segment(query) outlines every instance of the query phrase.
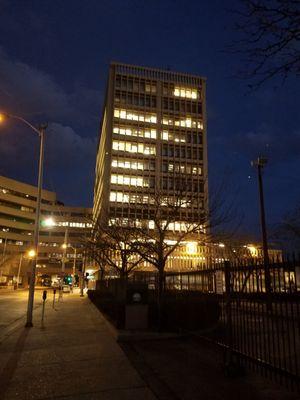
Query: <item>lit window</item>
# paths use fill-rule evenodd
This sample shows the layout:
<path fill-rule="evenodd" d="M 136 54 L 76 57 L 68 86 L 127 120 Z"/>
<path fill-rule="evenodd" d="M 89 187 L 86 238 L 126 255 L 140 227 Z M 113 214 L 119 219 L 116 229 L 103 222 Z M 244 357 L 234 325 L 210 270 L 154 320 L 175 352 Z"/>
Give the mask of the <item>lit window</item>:
<path fill-rule="evenodd" d="M 154 229 L 155 228 L 155 224 L 153 220 L 149 220 L 148 225 L 149 229 Z"/>
<path fill-rule="evenodd" d="M 169 138 L 169 136 L 168 131 L 163 131 L 162 134 L 162 139 L 164 140 L 168 140 Z"/>
<path fill-rule="evenodd" d="M 133 186 L 144 187 L 149 187 L 149 181 L 150 180 L 139 177 L 127 176 L 122 175 L 118 175 L 112 174 L 111 177 L 111 183 L 121 185 Z"/>
<path fill-rule="evenodd" d="M 174 96 L 179 97 L 187 98 L 196 99 L 198 98 L 197 89 L 180 87 L 175 87 L 173 92 Z"/>
<path fill-rule="evenodd" d="M 131 142 L 128 142 L 113 140 L 112 147 L 113 150 L 120 151 L 124 151 L 132 153 L 138 153 L 150 155 L 154 155 L 156 154 L 156 150 L 155 146 L 148 145 L 141 143 L 136 144 Z"/>
<path fill-rule="evenodd" d="M 122 128 L 114 127 L 113 129 L 113 133 L 122 135 L 131 136 L 143 137 L 147 138 L 156 139 L 156 130 L 154 129 L 148 130 L 138 129 Z"/>
<path fill-rule="evenodd" d="M 140 114 L 122 109 L 115 108 L 114 113 L 114 117 L 117 118 L 144 122 L 155 123 L 157 122 L 157 118 L 155 114 L 146 113 Z"/>

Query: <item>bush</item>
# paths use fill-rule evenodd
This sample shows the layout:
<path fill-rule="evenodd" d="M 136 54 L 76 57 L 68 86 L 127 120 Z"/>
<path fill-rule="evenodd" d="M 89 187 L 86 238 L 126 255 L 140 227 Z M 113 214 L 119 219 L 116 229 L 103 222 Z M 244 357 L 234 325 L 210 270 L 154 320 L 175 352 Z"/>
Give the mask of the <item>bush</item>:
<path fill-rule="evenodd" d="M 182 291 L 169 291 L 165 293 L 162 314 L 162 329 L 169 331 L 174 331 L 185 330 L 192 331 L 202 329 L 206 329 L 214 327 L 219 320 L 221 309 L 217 299 L 211 295 L 207 295 L 196 292 Z M 115 296 L 109 292 L 96 291 L 88 291 L 89 299 L 115 324 L 117 328 L 123 328 L 125 321 L 125 302 L 117 301 Z M 155 329 L 158 325 L 158 307 L 155 301 L 155 293 L 150 291 L 149 296 L 149 327 Z"/>

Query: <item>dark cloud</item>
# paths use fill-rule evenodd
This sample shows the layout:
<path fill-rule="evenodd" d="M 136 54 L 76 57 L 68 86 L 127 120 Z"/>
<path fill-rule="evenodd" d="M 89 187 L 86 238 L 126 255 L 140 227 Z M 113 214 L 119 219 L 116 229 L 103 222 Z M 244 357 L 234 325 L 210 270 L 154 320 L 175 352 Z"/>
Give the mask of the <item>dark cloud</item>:
<path fill-rule="evenodd" d="M 23 117 L 34 123 L 49 121 L 46 136 L 45 159 L 45 181 L 51 176 L 51 185 L 68 193 L 68 187 L 71 183 L 70 175 L 76 176 L 86 174 L 87 178 L 86 185 L 90 189 L 86 197 L 90 203 L 91 198 L 96 147 L 96 140 L 100 111 L 100 102 L 102 97 L 98 91 L 77 85 L 71 93 L 67 93 L 50 75 L 17 60 L 11 59 L 4 50 L 0 47 L 0 109 Z M 14 121 L 8 121 L 1 127 L 0 144 L 0 173 L 21 179 L 35 176 L 38 148 L 38 140 L 25 127 Z M 28 173 L 24 174 L 25 168 Z"/>
<path fill-rule="evenodd" d="M 234 154 L 238 154 L 251 160 L 259 155 L 263 155 L 269 157 L 272 161 L 275 164 L 296 159 L 300 157 L 300 128 L 292 131 L 283 131 L 276 127 L 272 126 L 267 123 L 263 123 L 256 129 L 250 130 L 231 135 L 232 136 L 218 135 L 212 139 L 212 143 L 215 145 L 221 146 L 228 152 Z"/>

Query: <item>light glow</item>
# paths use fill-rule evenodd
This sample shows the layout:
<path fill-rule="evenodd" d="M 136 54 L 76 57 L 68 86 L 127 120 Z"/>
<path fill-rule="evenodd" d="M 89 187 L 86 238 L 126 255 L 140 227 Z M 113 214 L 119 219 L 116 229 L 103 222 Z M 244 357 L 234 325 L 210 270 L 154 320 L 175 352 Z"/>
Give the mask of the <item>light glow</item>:
<path fill-rule="evenodd" d="M 27 256 L 32 259 L 33 258 L 36 256 L 36 251 L 33 249 L 32 249 L 27 252 Z"/>
<path fill-rule="evenodd" d="M 50 217 L 46 218 L 46 219 L 42 221 L 42 225 L 45 227 L 54 227 L 56 225 L 54 219 L 51 217 Z"/>
<path fill-rule="evenodd" d="M 251 245 L 248 245 L 246 246 L 250 253 L 252 257 L 258 257 L 258 250 L 255 246 Z"/>
<path fill-rule="evenodd" d="M 197 242 L 187 242 L 186 245 L 186 253 L 189 254 L 196 254 L 197 252 Z"/>

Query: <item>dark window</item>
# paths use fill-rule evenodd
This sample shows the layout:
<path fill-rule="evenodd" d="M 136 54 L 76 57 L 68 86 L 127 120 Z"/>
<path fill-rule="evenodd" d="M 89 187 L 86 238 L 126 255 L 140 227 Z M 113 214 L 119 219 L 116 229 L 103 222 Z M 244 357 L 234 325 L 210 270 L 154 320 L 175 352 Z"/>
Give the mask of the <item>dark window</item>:
<path fill-rule="evenodd" d="M 155 178 L 154 177 L 150 177 L 149 182 L 149 184 L 150 188 L 154 188 L 155 186 Z"/>
<path fill-rule="evenodd" d="M 156 170 L 155 169 L 155 161 L 150 161 L 149 165 L 149 169 L 152 171 Z"/>
<path fill-rule="evenodd" d="M 130 79 L 128 81 L 128 90 L 132 91 L 133 89 L 133 81 L 134 80 Z"/>

